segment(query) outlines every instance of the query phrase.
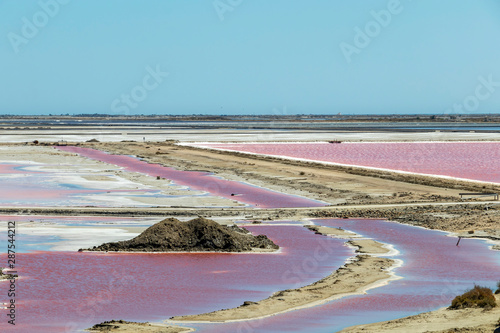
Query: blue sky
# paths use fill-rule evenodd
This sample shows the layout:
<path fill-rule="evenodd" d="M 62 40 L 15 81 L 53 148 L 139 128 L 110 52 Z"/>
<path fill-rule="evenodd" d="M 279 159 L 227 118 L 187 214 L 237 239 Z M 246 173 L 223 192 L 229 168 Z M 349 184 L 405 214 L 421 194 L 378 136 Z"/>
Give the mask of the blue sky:
<path fill-rule="evenodd" d="M 0 114 L 58 114 L 97 113 L 122 114 L 285 114 L 480 113 L 494 113 L 500 111 L 500 0 L 490 0 L 190 0 L 0 0 Z"/>

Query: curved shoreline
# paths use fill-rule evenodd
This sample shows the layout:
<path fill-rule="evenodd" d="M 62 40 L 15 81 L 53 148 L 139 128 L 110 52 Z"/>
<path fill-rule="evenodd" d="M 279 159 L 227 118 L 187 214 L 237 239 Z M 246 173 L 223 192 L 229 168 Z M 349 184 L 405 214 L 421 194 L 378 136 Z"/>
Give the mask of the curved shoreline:
<path fill-rule="evenodd" d="M 221 323 L 245 321 L 264 318 L 288 312 L 320 305 L 340 298 L 363 293 L 367 290 L 385 285 L 390 281 L 400 278 L 391 273 L 391 270 L 399 266 L 396 260 L 374 257 L 367 255 L 360 255 L 350 258 L 352 262 L 343 266 L 327 277 L 301 288 L 281 291 L 275 293 L 268 298 L 258 302 L 248 302 L 236 308 L 219 310 L 204 314 L 180 316 L 173 317 L 165 322 L 171 323 Z M 371 279 L 362 286 L 355 286 L 356 283 L 362 283 L 358 279 Z M 333 290 L 339 285 L 340 292 Z M 318 293 L 326 294 L 318 296 Z"/>
<path fill-rule="evenodd" d="M 370 289 L 385 285 L 389 282 L 401 278 L 394 274 L 393 270 L 401 265 L 403 261 L 386 258 L 380 258 L 379 255 L 388 255 L 393 251 L 385 245 L 370 239 L 362 239 L 355 234 L 349 233 L 349 246 L 357 248 L 358 255 L 347 259 L 347 263 L 328 276 L 311 284 L 295 289 L 290 289 L 276 292 L 266 299 L 256 302 L 247 302 L 236 308 L 218 310 L 213 312 L 194 315 L 176 316 L 164 321 L 170 324 L 192 322 L 200 323 L 233 322 L 260 319 L 283 313 L 311 307 L 326 303 L 333 300 L 352 295 L 361 294 Z M 336 237 L 339 229 L 324 227 L 319 227 L 322 231 L 312 230 L 324 235 Z M 331 233 L 324 229 L 331 229 Z"/>
<path fill-rule="evenodd" d="M 405 331 L 406 332 L 422 333 L 469 332 L 492 332 L 497 326 L 498 318 L 500 315 L 500 307 L 499 306 L 486 311 L 482 308 L 470 308 L 454 310 L 450 310 L 445 307 L 437 310 L 387 321 L 353 326 L 341 330 L 342 333 L 363 333 L 367 332 L 374 333 L 393 333 Z M 500 300 L 500 296 L 496 295 L 497 305 Z"/>

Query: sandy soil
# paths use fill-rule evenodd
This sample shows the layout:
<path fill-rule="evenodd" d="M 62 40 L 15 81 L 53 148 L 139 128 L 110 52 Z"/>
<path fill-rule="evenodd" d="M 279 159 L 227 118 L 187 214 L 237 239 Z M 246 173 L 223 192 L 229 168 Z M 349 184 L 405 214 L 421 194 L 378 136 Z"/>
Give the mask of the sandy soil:
<path fill-rule="evenodd" d="M 390 251 L 389 247 L 384 244 L 379 242 L 372 239 L 361 238 L 361 236 L 353 232 L 345 230 L 341 228 L 334 228 L 322 226 L 315 226 L 317 225 L 309 226 L 304 226 L 318 234 L 322 234 L 327 236 L 331 236 L 335 238 L 349 239 L 346 244 L 356 249 L 356 253 L 367 254 L 388 254 Z"/>
<path fill-rule="evenodd" d="M 0 266 L 0 281 L 7 280 L 17 279 L 18 277 L 18 275 L 14 274 L 10 274 L 6 273 L 6 274 L 2 272 L 2 268 Z"/>
<path fill-rule="evenodd" d="M 500 241 L 500 203 L 476 204 L 459 204 L 440 205 L 434 204 L 411 206 L 391 206 L 354 207 L 336 210 L 332 209 L 313 212 L 311 215 L 323 218 L 327 217 L 344 218 L 373 218 L 384 219 L 427 228 L 451 232 L 463 237 L 480 238 L 487 238 L 493 241 Z"/>
<path fill-rule="evenodd" d="M 345 238 L 349 239 L 357 237 L 360 237 L 356 233 L 339 228 L 333 228 L 317 225 L 307 225 L 306 228 L 307 228 L 312 231 L 313 231 L 317 234 L 329 235 L 334 237 L 337 238 Z"/>
<path fill-rule="evenodd" d="M 190 328 L 175 326 L 169 326 L 156 324 L 146 323 L 140 323 L 124 321 L 114 321 L 106 322 L 96 325 L 92 328 L 85 330 L 92 333 L 109 332 L 136 333 L 134 332 L 149 333 L 184 333 L 196 331 L 194 329 Z"/>
<path fill-rule="evenodd" d="M 360 239 L 356 240 L 352 240 L 347 242 L 348 245 L 358 248 L 355 253 L 370 254 L 386 254 L 388 253 L 388 249 L 384 247 L 385 246 L 381 243 L 371 239 Z"/>
<path fill-rule="evenodd" d="M 431 332 L 435 333 L 462 332 L 478 332 L 492 332 L 498 325 L 500 314 L 500 298 L 497 294 L 497 307 L 490 310 L 485 310 L 477 308 L 454 310 L 449 310 L 445 308 L 436 311 L 424 313 L 400 319 L 384 322 L 372 324 L 356 326 L 340 331 L 344 333 L 359 333 L 363 332 L 378 333 L 384 333 L 407 332 L 418 333 Z"/>
<path fill-rule="evenodd" d="M 163 217 L 167 216 L 184 217 L 202 216 L 208 218 L 228 218 L 234 220 L 278 220 L 316 218 L 365 218 L 384 219 L 427 228 L 451 232 L 464 237 L 487 238 L 493 241 L 500 241 L 500 203 L 496 202 L 483 203 L 471 202 L 467 203 L 457 202 L 459 203 L 409 204 L 365 205 L 320 207 L 314 208 L 287 208 L 271 209 L 229 208 L 225 209 L 215 208 L 150 208 L 118 207 L 110 208 L 88 207 L 0 207 L 0 213 L 4 214 L 37 215 L 92 216 L 154 216 Z"/>

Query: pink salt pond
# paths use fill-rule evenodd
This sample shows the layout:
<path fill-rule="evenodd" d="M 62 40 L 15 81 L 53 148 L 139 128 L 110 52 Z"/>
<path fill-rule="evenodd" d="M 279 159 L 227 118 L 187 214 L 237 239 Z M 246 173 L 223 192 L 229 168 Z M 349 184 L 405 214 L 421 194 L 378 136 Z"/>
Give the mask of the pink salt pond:
<path fill-rule="evenodd" d="M 244 143 L 236 144 L 216 143 L 192 144 L 197 146 L 258 154 L 332 163 L 402 171 L 422 174 L 446 176 L 458 178 L 489 182 L 500 183 L 500 171 L 497 166 L 500 162 L 500 142 L 392 142 L 390 143 L 274 143 Z"/>
<path fill-rule="evenodd" d="M 79 154 L 86 157 L 119 166 L 130 172 L 138 172 L 155 177 L 159 176 L 173 181 L 179 185 L 184 185 L 196 190 L 202 190 L 214 195 L 234 200 L 258 207 L 267 208 L 300 207 L 314 207 L 325 206 L 325 203 L 301 197 L 284 194 L 248 184 L 235 181 L 225 180 L 212 175 L 206 172 L 184 171 L 174 169 L 155 164 L 150 164 L 131 156 L 108 154 L 98 150 L 86 148 L 69 146 L 67 147 L 57 147 L 61 150 Z"/>
<path fill-rule="evenodd" d="M 274 291 L 291 287 L 288 275 L 301 274 L 301 284 L 306 285 L 323 277 L 343 263 L 345 259 L 353 254 L 352 250 L 344 246 L 342 241 L 321 237 L 300 226 L 270 226 L 261 225 L 248 227 L 252 232 L 266 234 L 283 248 L 280 253 L 252 254 L 196 253 L 160 254 L 121 254 L 101 253 L 37 252 L 18 255 L 18 265 L 21 278 L 17 281 L 18 294 L 17 299 L 17 323 L 15 327 L 9 327 L 3 319 L 0 323 L 0 332 L 78 332 L 104 320 L 119 319 L 142 321 L 159 321 L 175 315 L 197 313 L 241 305 L 245 300 L 256 301 L 267 297 Z M 314 270 L 306 271 L 302 259 L 311 256 L 316 247 L 326 259 L 319 263 Z M 6 293 L 0 293 L 0 302 L 7 302 Z M 0 290 L 8 286 L 4 282 L 0 282 Z M 4 262 L 6 258 L 3 254 L 0 259 Z"/>
<path fill-rule="evenodd" d="M 314 220 L 316 224 L 334 227 L 340 227 L 394 246 L 400 253 L 392 258 L 404 260 L 403 265 L 393 271 L 403 279 L 391 281 L 388 285 L 369 290 L 366 294 L 347 297 L 314 307 L 290 312 L 259 320 L 224 324 L 204 324 L 190 325 L 204 332 L 311 332 L 325 333 L 336 332 L 353 325 L 389 320 L 432 310 L 449 305 L 453 297 L 472 287 L 475 283 L 493 288 L 496 284 L 500 271 L 500 251 L 490 251 L 484 241 L 475 239 L 464 239 L 457 248 L 455 237 L 448 237 L 445 233 L 379 220 L 352 220 L 322 219 Z"/>
<path fill-rule="evenodd" d="M 257 225 L 248 227 L 252 232 L 266 234 L 283 248 L 280 253 L 262 254 L 136 254 L 38 252 L 18 255 L 21 278 L 18 282 L 19 298 L 19 323 L 14 330 L 9 326 L 7 332 L 77 332 L 98 322 L 118 318 L 137 321 L 160 321 L 175 315 L 198 313 L 241 305 L 245 301 L 258 301 L 277 291 L 311 283 L 336 270 L 353 251 L 343 245 L 343 241 L 317 235 L 300 226 L 286 225 Z M 394 272 L 403 279 L 392 281 L 389 285 L 369 290 L 366 294 L 347 297 L 311 308 L 294 311 L 259 320 L 222 324 L 185 324 L 196 328 L 200 332 L 334 332 L 351 325 L 387 320 L 431 310 L 448 305 L 454 296 L 477 283 L 491 287 L 495 286 L 500 270 L 500 252 L 490 250 L 483 240 L 463 239 L 458 248 L 455 237 L 447 237 L 444 233 L 378 220 L 349 220 L 324 219 L 315 220 L 315 224 L 344 228 L 392 245 L 400 252 L 394 258 L 403 260 L 404 264 Z M 6 294 L 0 294 L 0 302 L 6 302 Z M 0 322 L 0 329 L 6 332 L 5 322 Z"/>

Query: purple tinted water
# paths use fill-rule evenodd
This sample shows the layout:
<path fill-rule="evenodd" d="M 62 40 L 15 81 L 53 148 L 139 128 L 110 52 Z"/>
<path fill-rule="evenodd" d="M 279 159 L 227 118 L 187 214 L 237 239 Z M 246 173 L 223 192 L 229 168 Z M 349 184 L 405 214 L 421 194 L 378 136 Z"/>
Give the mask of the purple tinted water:
<path fill-rule="evenodd" d="M 443 233 L 379 220 L 345 220 L 327 219 L 314 221 L 318 224 L 334 227 L 341 227 L 395 246 L 401 252 L 395 258 L 404 260 L 404 265 L 394 271 L 404 279 L 392 281 L 389 285 L 370 290 L 365 295 L 348 297 L 315 307 L 286 313 L 263 319 L 239 323 L 219 324 L 198 324 L 190 326 L 199 328 L 201 332 L 322 332 L 334 332 L 350 326 L 393 319 L 435 309 L 449 305 L 454 296 L 471 287 L 476 283 L 493 288 L 500 277 L 500 251 L 490 251 L 483 240 L 463 239 L 459 247 L 455 246 L 457 238 L 447 236 Z"/>
<path fill-rule="evenodd" d="M 305 285 L 324 277 L 343 263 L 345 259 L 353 254 L 352 250 L 344 246 L 340 240 L 327 239 L 298 226 L 269 226 L 261 225 L 247 227 L 250 231 L 267 235 L 283 248 L 281 253 L 255 254 L 184 254 L 117 254 L 50 252 L 37 252 L 18 255 L 17 262 L 21 278 L 17 282 L 18 297 L 17 324 L 14 330 L 4 320 L 0 321 L 0 332 L 75 332 L 104 320 L 121 319 L 144 321 L 158 321 L 177 315 L 198 313 L 236 306 L 247 300 L 257 301 L 268 296 L 275 291 L 293 287 L 297 281 L 293 276 L 300 274 L 300 284 Z M 319 248 L 324 259 L 317 264 L 314 270 L 303 270 L 303 260 L 314 255 L 314 251 Z M 7 302 L 6 293 L 0 292 L 0 302 Z M 6 282 L 0 282 L 0 290 L 7 288 Z M 0 255 L 1 263 L 6 261 L 5 255 Z M 3 318 L 4 310 L 0 310 Z"/>
<path fill-rule="evenodd" d="M 289 195 L 273 191 L 239 182 L 226 180 L 217 177 L 205 172 L 183 171 L 170 168 L 155 164 L 150 164 L 134 157 L 122 155 L 112 155 L 98 150 L 86 148 L 67 146 L 68 147 L 57 147 L 64 151 L 76 153 L 89 158 L 123 167 L 127 171 L 143 173 L 154 177 L 159 176 L 174 181 L 176 184 L 188 186 L 193 189 L 205 191 L 211 194 L 238 201 L 244 203 L 265 208 L 304 207 L 312 207 L 325 206 L 326 204 L 321 202 L 296 196 Z"/>

